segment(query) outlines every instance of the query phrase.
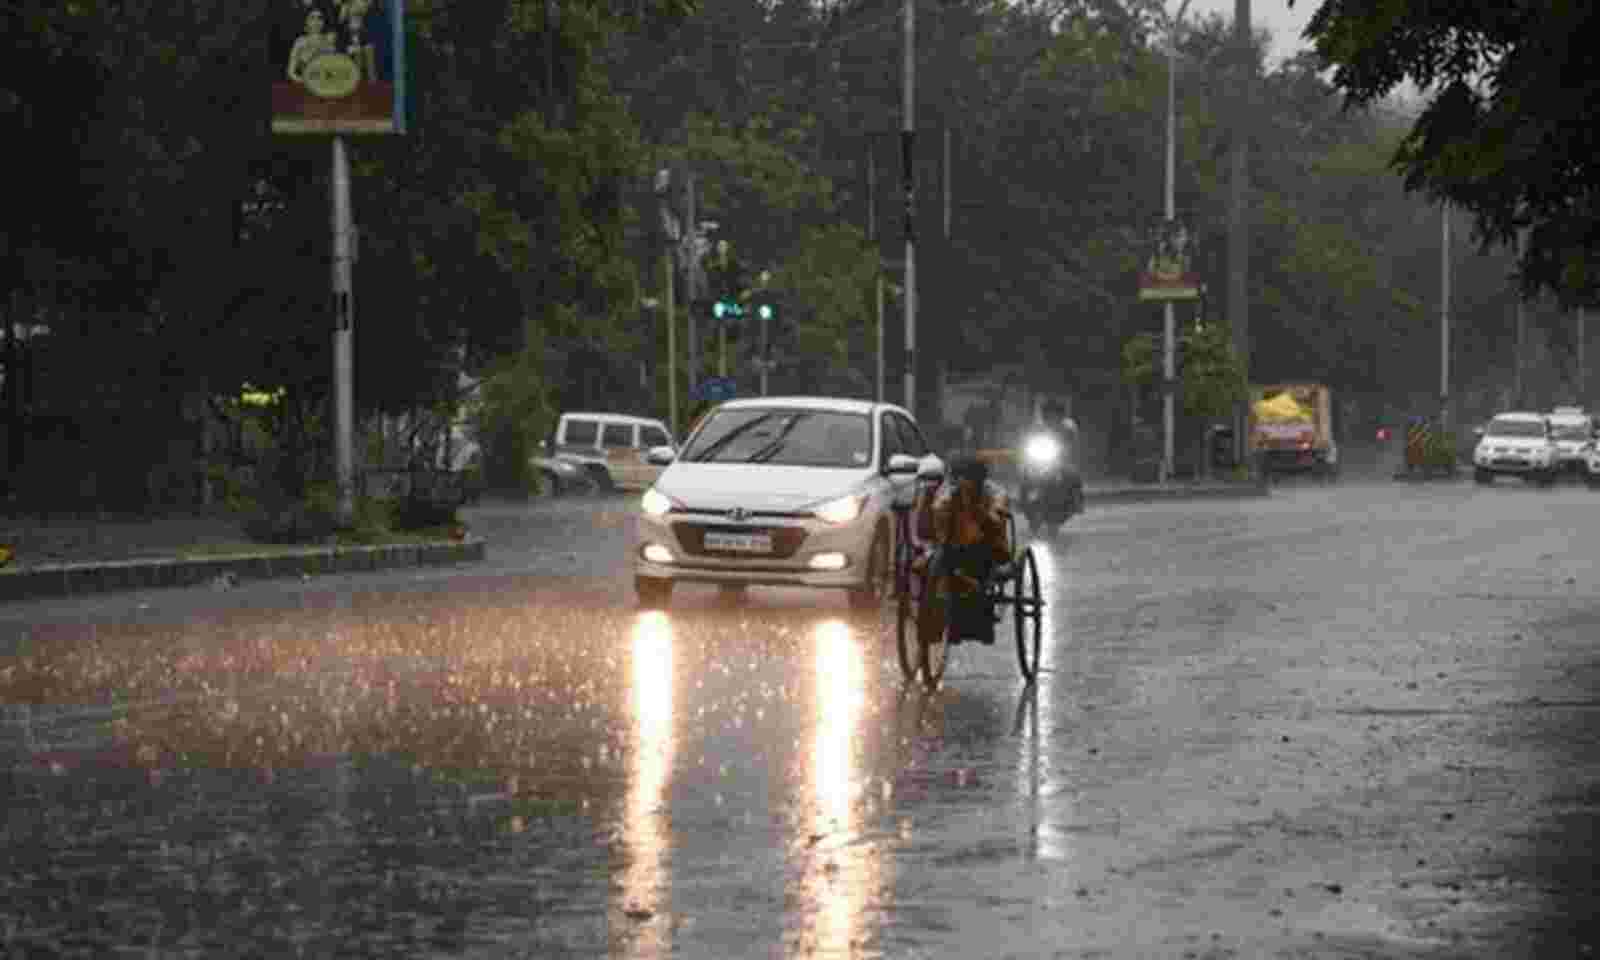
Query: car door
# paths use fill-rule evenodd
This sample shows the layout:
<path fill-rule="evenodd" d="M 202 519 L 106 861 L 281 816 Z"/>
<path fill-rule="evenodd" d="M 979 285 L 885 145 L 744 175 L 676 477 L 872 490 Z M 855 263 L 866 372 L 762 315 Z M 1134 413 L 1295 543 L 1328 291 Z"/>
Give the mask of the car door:
<path fill-rule="evenodd" d="M 602 424 L 601 445 L 613 483 L 620 487 L 631 489 L 638 486 L 642 476 L 642 460 L 636 438 L 636 424 L 622 421 L 607 421 Z"/>
<path fill-rule="evenodd" d="M 914 422 L 907 417 L 896 412 L 890 412 L 889 417 L 895 428 L 898 439 L 898 452 L 921 459 L 928 453 L 928 447 L 924 438 Z M 909 504 L 914 497 L 916 481 L 915 473 L 910 475 L 898 475 L 892 478 L 896 488 L 895 493 L 898 502 Z"/>
<path fill-rule="evenodd" d="M 664 446 L 673 446 L 670 436 L 664 425 L 654 424 L 641 424 L 639 430 L 640 481 L 642 486 L 653 485 L 666 467 L 653 465 L 648 462 L 648 453 L 653 447 Z"/>

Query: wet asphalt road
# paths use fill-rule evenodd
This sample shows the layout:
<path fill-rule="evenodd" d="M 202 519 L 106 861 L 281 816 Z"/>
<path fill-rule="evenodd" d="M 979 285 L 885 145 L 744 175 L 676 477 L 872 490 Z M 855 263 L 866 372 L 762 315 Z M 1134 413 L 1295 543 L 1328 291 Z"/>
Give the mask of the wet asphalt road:
<path fill-rule="evenodd" d="M 1074 520 L 1056 542 L 1036 544 L 1048 600 L 1043 676 L 1026 689 L 1008 645 L 958 648 L 939 694 L 905 692 L 894 659 L 892 621 L 848 615 L 842 597 L 757 589 L 739 605 L 705 589 L 681 588 L 668 614 L 637 612 L 625 563 L 627 502 L 613 499 L 475 508 L 470 523 L 492 543 L 485 565 L 48 601 L 0 607 L 0 788 L 6 799 L 0 870 L 0 953 L 19 956 L 908 957 L 1568 957 L 1593 955 L 1600 772 L 1600 496 L 1581 489 L 1354 484 L 1281 487 L 1271 500 L 1102 508 Z"/>

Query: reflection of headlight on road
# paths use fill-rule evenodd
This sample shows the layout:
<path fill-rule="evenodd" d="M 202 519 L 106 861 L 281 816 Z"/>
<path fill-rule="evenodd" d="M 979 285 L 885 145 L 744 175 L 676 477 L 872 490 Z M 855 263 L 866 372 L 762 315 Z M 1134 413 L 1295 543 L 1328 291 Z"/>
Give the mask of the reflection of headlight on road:
<path fill-rule="evenodd" d="M 1026 443 L 1024 452 L 1025 458 L 1029 464 L 1036 466 L 1047 466 L 1054 463 L 1059 454 L 1059 444 L 1052 436 L 1040 434 L 1030 437 Z"/>

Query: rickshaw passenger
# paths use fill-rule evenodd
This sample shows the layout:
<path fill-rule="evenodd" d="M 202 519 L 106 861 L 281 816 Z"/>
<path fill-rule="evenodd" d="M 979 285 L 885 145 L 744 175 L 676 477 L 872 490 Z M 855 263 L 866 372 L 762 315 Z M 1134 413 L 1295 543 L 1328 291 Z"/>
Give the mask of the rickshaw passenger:
<path fill-rule="evenodd" d="M 1006 518 L 1008 509 L 1006 493 L 988 478 L 988 465 L 975 457 L 963 457 L 952 468 L 947 482 L 934 497 L 931 510 L 939 557 L 934 573 L 938 589 L 954 594 L 951 609 L 958 639 L 975 638 L 987 643 L 993 643 L 993 617 L 981 590 L 998 565 L 1009 562 L 1011 554 Z"/>

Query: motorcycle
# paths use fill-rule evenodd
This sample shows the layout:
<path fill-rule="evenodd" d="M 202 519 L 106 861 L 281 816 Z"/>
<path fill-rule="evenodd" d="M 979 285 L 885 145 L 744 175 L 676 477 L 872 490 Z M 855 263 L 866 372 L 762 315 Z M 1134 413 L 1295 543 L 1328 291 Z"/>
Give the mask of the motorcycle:
<path fill-rule="evenodd" d="M 1036 531 L 1053 530 L 1081 511 L 1083 494 L 1081 479 L 1072 465 L 1060 439 L 1050 431 L 1038 431 L 1024 438 L 1019 474 L 1022 512 Z"/>

